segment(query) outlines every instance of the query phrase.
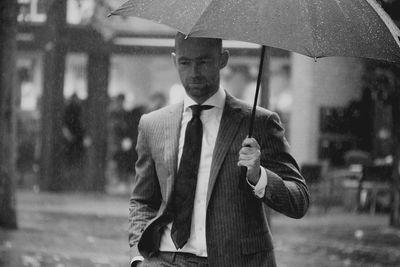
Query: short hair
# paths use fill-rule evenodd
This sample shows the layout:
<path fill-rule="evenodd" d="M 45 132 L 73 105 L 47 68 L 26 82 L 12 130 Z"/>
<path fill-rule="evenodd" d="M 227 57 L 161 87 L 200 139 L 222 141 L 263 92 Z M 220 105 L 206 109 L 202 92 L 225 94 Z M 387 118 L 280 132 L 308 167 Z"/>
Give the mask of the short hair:
<path fill-rule="evenodd" d="M 180 32 L 177 32 L 175 36 L 175 46 L 174 48 L 176 52 L 176 50 L 178 41 L 182 40 L 183 39 L 191 38 L 206 39 L 211 41 L 215 41 L 216 45 L 216 49 L 217 47 L 221 52 L 222 50 L 222 39 L 218 38 L 199 37 L 191 37 Z"/>

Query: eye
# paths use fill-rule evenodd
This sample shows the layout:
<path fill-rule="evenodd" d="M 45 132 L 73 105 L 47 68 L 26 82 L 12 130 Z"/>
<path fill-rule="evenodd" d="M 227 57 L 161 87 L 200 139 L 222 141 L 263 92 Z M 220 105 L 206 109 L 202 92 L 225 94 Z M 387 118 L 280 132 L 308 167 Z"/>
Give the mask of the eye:
<path fill-rule="evenodd" d="M 187 60 L 182 60 L 178 62 L 179 64 L 180 65 L 184 65 L 182 66 L 188 65 L 191 63 Z"/>

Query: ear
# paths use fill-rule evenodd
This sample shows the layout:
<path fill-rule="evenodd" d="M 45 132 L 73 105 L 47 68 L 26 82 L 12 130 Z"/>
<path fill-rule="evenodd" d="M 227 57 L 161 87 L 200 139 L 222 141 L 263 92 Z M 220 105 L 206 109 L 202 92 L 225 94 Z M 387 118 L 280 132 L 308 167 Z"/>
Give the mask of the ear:
<path fill-rule="evenodd" d="M 173 52 L 171 53 L 171 57 L 173 61 L 175 68 L 177 65 L 177 61 L 176 54 L 177 53 Z"/>
<path fill-rule="evenodd" d="M 221 54 L 220 69 L 224 68 L 227 65 L 229 57 L 229 52 L 228 50 L 224 50 Z"/>

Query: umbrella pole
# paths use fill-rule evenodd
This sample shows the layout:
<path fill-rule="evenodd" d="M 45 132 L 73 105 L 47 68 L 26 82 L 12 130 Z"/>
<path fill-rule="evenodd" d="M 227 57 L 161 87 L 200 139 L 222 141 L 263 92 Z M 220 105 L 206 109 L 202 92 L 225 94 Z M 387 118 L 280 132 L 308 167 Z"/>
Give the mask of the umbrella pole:
<path fill-rule="evenodd" d="M 252 113 L 249 125 L 249 132 L 248 137 L 251 138 L 253 133 L 254 123 L 256 110 L 260 88 L 261 80 L 262 77 L 264 60 L 265 56 L 266 46 L 263 45 L 261 49 L 261 56 L 260 60 L 258 76 L 256 85 L 256 89 L 253 107 L 252 109 Z M 240 174 L 242 178 L 239 181 L 239 189 L 243 190 L 248 191 L 250 187 L 247 186 L 246 178 L 247 176 L 247 168 L 245 167 L 241 167 L 241 174 Z"/>
<path fill-rule="evenodd" d="M 254 123 L 256 110 L 260 88 L 261 81 L 263 70 L 264 60 L 265 56 L 266 46 L 263 45 L 261 49 L 261 56 L 260 61 L 258 74 L 256 86 L 256 90 L 254 100 L 252 111 L 252 113 L 249 125 L 249 132 L 248 137 L 252 137 L 254 127 Z"/>

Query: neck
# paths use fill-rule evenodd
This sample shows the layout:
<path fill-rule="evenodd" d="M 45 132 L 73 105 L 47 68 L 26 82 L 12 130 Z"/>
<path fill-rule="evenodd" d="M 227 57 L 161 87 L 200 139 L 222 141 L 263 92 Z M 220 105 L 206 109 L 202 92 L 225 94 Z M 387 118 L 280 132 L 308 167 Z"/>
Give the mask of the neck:
<path fill-rule="evenodd" d="M 189 97 L 195 102 L 199 105 L 201 105 L 218 92 L 219 88 L 218 88 L 215 90 L 210 94 L 203 97 L 194 97 L 188 94 Z"/>
<path fill-rule="evenodd" d="M 201 98 L 203 99 L 193 98 L 190 96 L 189 97 L 199 105 L 201 105 L 209 99 L 211 97 L 203 98 L 205 99 Z"/>

